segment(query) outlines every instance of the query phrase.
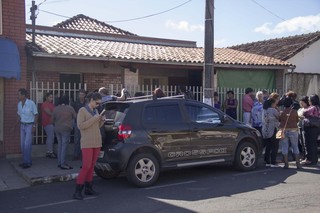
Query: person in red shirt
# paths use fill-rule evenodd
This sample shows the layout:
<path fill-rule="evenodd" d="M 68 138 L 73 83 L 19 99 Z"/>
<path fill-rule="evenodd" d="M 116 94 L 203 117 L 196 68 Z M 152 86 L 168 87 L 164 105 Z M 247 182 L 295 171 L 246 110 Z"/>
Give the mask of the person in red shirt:
<path fill-rule="evenodd" d="M 242 101 L 243 117 L 243 122 L 246 124 L 251 125 L 251 111 L 253 107 L 254 101 L 254 92 L 252 88 L 246 88 L 245 93 L 245 94 Z"/>
<path fill-rule="evenodd" d="M 53 111 L 55 107 L 53 103 L 53 97 L 52 93 L 46 93 L 44 103 L 41 105 L 41 109 L 42 125 L 44 129 L 47 136 L 46 138 L 46 142 L 47 150 L 46 157 L 51 158 L 57 158 L 57 157 L 53 150 L 54 138 L 54 127 L 52 123 L 52 117 Z"/>

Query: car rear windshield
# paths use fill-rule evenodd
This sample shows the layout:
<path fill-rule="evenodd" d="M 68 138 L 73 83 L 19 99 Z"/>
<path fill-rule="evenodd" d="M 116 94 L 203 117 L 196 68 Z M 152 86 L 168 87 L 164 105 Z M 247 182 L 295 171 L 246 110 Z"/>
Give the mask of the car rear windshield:
<path fill-rule="evenodd" d="M 106 113 L 105 115 L 107 120 L 113 120 L 114 124 L 116 125 L 120 125 L 125 117 L 126 114 L 128 110 L 130 105 L 125 103 L 109 103 L 111 104 L 107 104 L 105 108 L 106 109 Z"/>

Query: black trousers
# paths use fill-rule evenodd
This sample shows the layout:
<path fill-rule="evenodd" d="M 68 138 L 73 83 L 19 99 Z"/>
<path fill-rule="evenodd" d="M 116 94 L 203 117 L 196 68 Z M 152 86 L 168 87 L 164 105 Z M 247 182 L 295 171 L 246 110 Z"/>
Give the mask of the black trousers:
<path fill-rule="evenodd" d="M 317 144 L 317 140 L 320 133 L 320 128 L 312 127 L 305 127 L 305 138 L 307 154 L 306 156 L 307 160 L 312 161 L 310 162 L 316 164 L 318 161 Z"/>
<path fill-rule="evenodd" d="M 276 158 L 278 153 L 279 145 L 279 140 L 276 139 L 276 134 L 277 130 L 275 129 L 273 136 L 270 138 L 264 139 L 264 143 L 266 147 L 265 152 L 265 160 L 266 164 L 276 164 Z"/>
<path fill-rule="evenodd" d="M 306 150 L 305 134 L 304 130 L 303 128 L 299 128 L 299 142 L 298 147 L 301 155 L 303 159 L 305 159 L 307 151 Z"/>

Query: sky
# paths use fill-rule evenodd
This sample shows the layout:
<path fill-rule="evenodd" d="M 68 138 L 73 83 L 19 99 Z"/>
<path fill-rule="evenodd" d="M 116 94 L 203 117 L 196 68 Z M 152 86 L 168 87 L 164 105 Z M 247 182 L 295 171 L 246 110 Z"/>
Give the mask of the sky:
<path fill-rule="evenodd" d="M 76 15 L 81 14 L 97 19 L 106 23 L 142 36 L 183 40 L 196 41 L 199 47 L 204 47 L 205 0 L 34 0 L 38 7 L 36 23 L 38 25 L 51 26 L 56 24 Z M 320 31 L 320 0 L 214 0 L 214 47 L 224 47 L 268 39 L 285 37 Z M 31 24 L 30 15 L 31 0 L 26 0 L 26 23 Z"/>

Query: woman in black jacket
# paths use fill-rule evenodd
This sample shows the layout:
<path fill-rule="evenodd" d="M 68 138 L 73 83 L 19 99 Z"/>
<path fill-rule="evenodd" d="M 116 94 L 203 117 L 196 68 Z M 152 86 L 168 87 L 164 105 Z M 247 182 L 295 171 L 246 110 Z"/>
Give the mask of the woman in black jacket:
<path fill-rule="evenodd" d="M 320 128 L 315 126 L 311 125 L 308 119 L 312 117 L 314 117 L 320 119 L 320 105 L 319 96 L 315 94 L 314 94 L 310 96 L 309 101 L 310 106 L 303 114 L 305 118 L 304 126 L 306 142 L 306 147 L 307 151 L 306 160 L 302 162 L 305 165 L 317 165 L 318 159 L 317 146 L 318 138 L 320 134 Z"/>

